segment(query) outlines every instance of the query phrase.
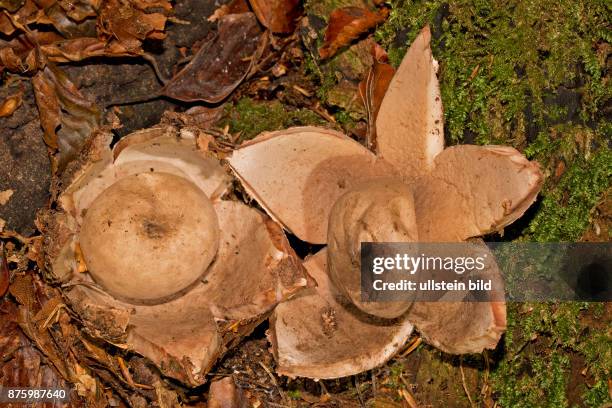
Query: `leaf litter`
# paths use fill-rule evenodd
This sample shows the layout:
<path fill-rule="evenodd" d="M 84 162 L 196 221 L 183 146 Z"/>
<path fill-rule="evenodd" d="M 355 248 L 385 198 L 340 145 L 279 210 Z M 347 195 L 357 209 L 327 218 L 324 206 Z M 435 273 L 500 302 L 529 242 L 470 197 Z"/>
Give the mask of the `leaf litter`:
<path fill-rule="evenodd" d="M 410 314 L 400 305 L 390 316 L 360 303 L 353 293 L 354 260 L 346 260 L 347 249 L 336 243 L 353 241 L 352 233 L 332 221 L 342 219 L 363 224 L 379 219 L 386 223 L 384 206 L 364 219 L 353 213 L 348 192 L 361 199 L 385 202 L 389 194 L 402 196 L 412 213 L 406 239 L 448 239 L 460 241 L 502 228 L 521 216 L 534 199 L 540 186 L 539 169 L 511 148 L 444 147 L 436 63 L 431 56 L 428 27 L 417 38 L 397 72 L 386 61 L 384 50 L 372 45 L 372 67 L 358 88 L 367 113 L 365 146 L 340 132 L 313 126 L 265 133 L 236 147 L 225 131 L 215 129 L 224 101 L 238 93 L 265 90 L 269 71 L 283 90 L 292 82 L 269 61 L 290 51 L 301 8 L 295 0 L 243 3 L 220 7 L 214 14 L 217 29 L 163 87 L 159 94 L 187 103 L 184 112 L 168 112 L 161 125 L 131 133 L 112 146 L 113 130 L 120 126 L 112 112 L 100 110 L 57 64 L 75 62 L 95 57 L 144 57 L 151 63 L 146 44 L 164 42 L 173 7 L 166 1 L 125 0 L 54 2 L 44 9 L 29 1 L 4 2 L 0 30 L 9 37 L 0 41 L 0 60 L 4 73 L 31 76 L 44 135 L 54 166 L 53 205 L 39 213 L 37 224 L 43 235 L 32 239 L 11 235 L 11 257 L 2 256 L 0 287 L 11 294 L 0 307 L 9 324 L 3 326 L 0 346 L 16 354 L 1 369 L 9 384 L 31 383 L 26 378 L 43 378 L 36 386 L 73 384 L 73 399 L 95 406 L 145 406 L 153 400 L 160 406 L 196 405 L 203 399 L 192 388 L 207 383 L 219 359 L 267 320 L 274 361 L 260 362 L 257 369 L 273 387 L 249 384 L 250 377 L 215 379 L 210 386 L 209 406 L 262 405 L 275 393 L 289 403 L 275 376 L 330 378 L 353 376 L 382 365 L 402 349 L 416 325 L 426 342 L 452 353 L 474 352 L 494 347 L 505 327 L 505 305 L 431 307 L 419 304 Z M 320 55 L 325 60 L 362 37 L 389 15 L 386 6 L 371 9 L 350 7 L 332 12 Z M 516 206 L 495 207 L 475 225 L 457 222 L 485 197 Z M 283 230 L 313 244 L 330 244 L 303 260 L 298 257 Z M 514 188 L 491 196 L 486 187 L 500 177 L 510 177 Z M 447 319 L 464 315 L 479 316 L 475 325 L 450 326 Z M 476 188 L 469 178 L 484 171 L 491 181 Z M 464 204 L 465 193 L 443 190 L 451 178 L 469 193 Z M 483 162 L 458 181 L 455 168 Z M 441 195 L 461 204 L 455 208 L 430 200 Z M 198 254 L 176 243 L 187 242 L 207 251 Z M 204 225 L 195 229 L 183 217 L 192 215 Z M 406 115 L 415 119 L 397 128 L 391 126 Z M 298 84 L 292 84 L 302 97 L 313 97 Z M 251 196 L 263 209 L 243 203 Z M 154 200 L 159 211 L 146 210 Z M 145 274 L 160 267 L 152 279 Z M 46 26 L 43 32 L 29 26 Z M 410 155 L 397 156 L 394 149 Z"/>

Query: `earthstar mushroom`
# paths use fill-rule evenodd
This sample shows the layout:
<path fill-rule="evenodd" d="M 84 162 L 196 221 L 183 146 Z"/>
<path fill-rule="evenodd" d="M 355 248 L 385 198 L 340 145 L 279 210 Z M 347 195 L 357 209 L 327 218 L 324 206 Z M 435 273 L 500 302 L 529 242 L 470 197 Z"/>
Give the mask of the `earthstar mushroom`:
<path fill-rule="evenodd" d="M 213 153 L 198 148 L 197 129 L 178 129 L 169 125 L 161 125 L 125 136 L 111 149 L 111 135 L 102 132 L 96 135 L 79 160 L 73 164 L 65 178 L 66 186 L 57 199 L 58 209 L 45 214 L 47 262 L 53 277 L 64 284 L 66 296 L 90 334 L 138 353 L 152 360 L 164 374 L 192 386 L 203 384 L 208 371 L 220 356 L 267 317 L 277 304 L 309 284 L 306 273 L 287 241 L 280 226 L 259 211 L 242 203 L 221 198 L 229 188 L 231 178 Z"/>
<path fill-rule="evenodd" d="M 280 304 L 273 313 L 269 335 L 280 374 L 329 379 L 355 374 L 382 364 L 401 348 L 415 324 L 425 340 L 446 352 L 471 353 L 495 347 L 506 327 L 506 310 L 504 301 L 476 302 L 422 302 L 411 300 L 381 303 L 363 302 L 360 297 L 360 243 L 365 242 L 460 242 L 500 230 L 520 217 L 534 201 L 543 181 L 538 163 L 530 162 L 514 148 L 503 146 L 455 146 L 444 149 L 442 106 L 436 74 L 437 64 L 431 54 L 429 28 L 425 27 L 412 44 L 389 86 L 378 112 L 374 153 L 343 134 L 316 127 L 295 128 L 263 134 L 239 147 L 227 161 L 247 192 L 275 219 L 299 238 L 308 242 L 329 246 L 305 261 L 305 265 L 319 286 Z M 494 282 L 497 289 L 503 289 L 503 279 L 495 264 L 482 273 Z"/>

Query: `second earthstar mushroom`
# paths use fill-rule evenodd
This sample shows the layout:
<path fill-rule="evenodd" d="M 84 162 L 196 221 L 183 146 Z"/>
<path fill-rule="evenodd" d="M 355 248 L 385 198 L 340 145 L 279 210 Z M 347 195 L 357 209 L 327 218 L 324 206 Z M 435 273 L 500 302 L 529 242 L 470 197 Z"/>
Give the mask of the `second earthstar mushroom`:
<path fill-rule="evenodd" d="M 374 304 L 360 300 L 359 250 L 361 242 L 371 241 L 428 242 L 458 242 L 500 230 L 520 217 L 535 199 L 543 181 L 538 164 L 529 161 L 517 150 L 504 146 L 456 146 L 444 149 L 442 106 L 436 74 L 437 66 L 429 47 L 430 32 L 427 26 L 413 42 L 388 88 L 376 120 L 376 152 L 372 152 L 343 134 L 326 129 L 313 127 L 294 128 L 263 134 L 241 146 L 228 161 L 249 194 L 289 231 L 305 241 L 329 246 L 305 261 L 305 265 L 317 283 L 317 287 L 279 305 L 274 312 L 269 335 L 280 374 L 321 378 L 334 378 L 358 373 L 382 364 L 400 349 L 415 325 L 425 340 L 445 351 L 453 353 L 469 353 L 495 347 L 506 327 L 505 302 L 401 302 Z M 503 280 L 496 265 L 486 272 L 499 286 Z"/>
<path fill-rule="evenodd" d="M 65 285 L 67 297 L 89 334 L 145 356 L 155 363 L 163 374 L 193 386 L 204 383 L 208 372 L 219 356 L 264 320 L 278 303 L 308 285 L 308 277 L 287 241 L 280 226 L 259 211 L 239 202 L 221 198 L 229 186 L 230 178 L 216 157 L 199 147 L 197 130 L 179 129 L 169 126 L 160 126 L 129 134 L 111 149 L 109 145 L 112 135 L 98 133 L 83 156 L 68 169 L 65 188 L 58 198 L 58 209 L 47 213 L 43 218 L 46 229 L 46 255 L 52 275 Z"/>

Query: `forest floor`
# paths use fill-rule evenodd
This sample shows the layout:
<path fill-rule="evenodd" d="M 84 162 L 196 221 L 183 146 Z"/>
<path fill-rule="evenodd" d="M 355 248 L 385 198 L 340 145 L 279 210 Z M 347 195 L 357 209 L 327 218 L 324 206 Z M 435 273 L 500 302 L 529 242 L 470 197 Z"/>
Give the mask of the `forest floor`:
<path fill-rule="evenodd" d="M 439 76 L 445 115 L 446 144 L 509 144 L 540 163 L 546 178 L 540 198 L 521 220 L 492 240 L 552 242 L 609 242 L 612 223 L 611 83 L 610 4 L 604 1 L 430 1 L 389 1 L 390 15 L 380 26 L 323 62 L 317 55 L 331 11 L 342 6 L 373 6 L 364 0 L 308 0 L 304 6 L 304 16 L 293 35 L 285 36 L 274 61 L 242 83 L 220 107 L 215 127 L 242 142 L 264 131 L 299 125 L 322 125 L 341 130 L 360 141 L 364 136 L 367 118 L 356 88 L 370 67 L 369 42 L 376 41 L 388 52 L 390 64 L 397 66 L 411 42 L 426 23 L 432 27 L 434 57 L 440 62 Z M 422 343 L 415 333 L 403 352 L 378 369 L 344 379 L 320 381 L 294 380 L 273 375 L 274 362 L 265 335 L 265 323 L 229 353 L 214 367 L 210 377 L 231 375 L 259 406 L 378 407 L 610 407 L 612 403 L 612 303 L 509 303 L 507 332 L 495 351 L 462 357 L 450 356 Z M 0 209 L 0 220 L 23 236 L 36 235 L 35 213 L 48 204 L 51 167 L 31 83 L 5 73 L 0 100 L 20 92 L 22 104 L 8 117 L 0 119 L 0 192 L 11 189 L 15 194 Z M 115 114 L 123 126 L 113 130 L 117 139 L 133 131 L 157 124 L 166 110 L 181 112 L 195 105 L 157 96 L 161 86 L 151 65 L 140 58 L 96 58 L 61 66 L 78 89 L 105 112 Z M 174 20 L 167 24 L 167 37 L 160 43 L 145 44 L 163 75 L 169 77 L 186 52 L 210 37 L 216 26 L 207 19 L 218 7 L 215 1 L 177 0 L 174 5 Z M 32 269 L 22 239 L 4 236 L 11 271 Z M 128 397 L 131 389 L 100 369 L 94 373 L 119 405 L 140 406 Z M 42 366 L 53 366 L 12 323 L 0 329 Z M 195 406 L 204 406 L 207 385 L 191 391 L 170 383 L 165 387 Z M 0 313 L 11 313 L 15 302 L 8 294 L 0 304 Z M 139 393 L 143 402 L 162 399 L 148 391 Z M 0 361 L 6 372 L 8 360 Z M 133 365 L 142 359 L 131 356 Z"/>

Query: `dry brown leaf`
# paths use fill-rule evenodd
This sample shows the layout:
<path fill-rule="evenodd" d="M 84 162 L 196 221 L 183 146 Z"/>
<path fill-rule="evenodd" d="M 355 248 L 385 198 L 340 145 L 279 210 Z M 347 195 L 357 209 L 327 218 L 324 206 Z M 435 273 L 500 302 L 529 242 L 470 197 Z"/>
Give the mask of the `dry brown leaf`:
<path fill-rule="evenodd" d="M 0 206 L 5 205 L 9 200 L 14 193 L 14 191 L 10 189 L 2 191 L 0 191 Z"/>
<path fill-rule="evenodd" d="M 11 115 L 21 106 L 22 102 L 22 91 L 8 97 L 4 100 L 0 106 L 0 117 L 7 117 Z"/>
<path fill-rule="evenodd" d="M 300 13 L 299 4 L 299 0 L 249 0 L 250 3 L 261 24 L 274 33 L 291 33 L 295 28 L 296 20 Z"/>
<path fill-rule="evenodd" d="M 247 0 L 233 0 L 227 4 L 223 4 L 218 8 L 215 11 L 207 20 L 211 22 L 215 22 L 219 20 L 223 17 L 230 14 L 239 14 L 249 12 L 250 8 Z"/>
<path fill-rule="evenodd" d="M 190 63 L 173 78 L 163 89 L 163 94 L 172 98 L 187 102 L 200 101 L 211 103 L 218 103 L 224 99 L 244 80 L 258 56 L 261 34 L 255 15 L 251 12 L 247 13 L 226 15 L 220 19 L 218 32 L 215 38 L 199 49 Z"/>
<path fill-rule="evenodd" d="M 371 11 L 367 9 L 358 7 L 344 7 L 335 10 L 331 13 L 327 29 L 326 29 L 324 45 L 319 49 L 319 56 L 324 59 L 331 57 L 340 49 L 348 45 L 353 41 L 386 19 L 388 15 L 388 9 L 384 8 L 377 11 Z"/>
<path fill-rule="evenodd" d="M 8 36 L 13 34 L 18 28 L 17 26 L 22 26 L 32 24 L 51 24 L 51 21 L 46 16 L 41 8 L 32 0 L 27 0 L 24 2 L 20 2 L 18 10 L 10 13 L 11 14 L 0 13 L 0 32 Z"/>
<path fill-rule="evenodd" d="M 142 51 L 142 42 L 146 39 L 165 39 L 164 29 L 167 18 L 165 13 L 172 9 L 170 5 L 166 0 L 132 2 L 124 0 L 107 0 L 99 13 L 97 25 L 98 29 L 98 36 L 109 43 L 115 43 L 126 52 L 139 55 Z M 154 9 L 163 9 L 163 13 L 149 11 Z"/>
<path fill-rule="evenodd" d="M 236 384 L 232 377 L 227 377 L 216 380 L 211 383 L 207 405 L 208 408 L 247 408 L 249 404 L 242 391 Z"/>
<path fill-rule="evenodd" d="M 32 79 L 41 122 L 44 132 L 44 139 L 48 146 L 58 150 L 58 155 L 54 163 L 54 169 L 61 171 L 69 161 L 73 159 L 87 142 L 91 134 L 98 126 L 100 118 L 100 112 L 94 104 L 84 97 L 63 72 L 59 68 L 48 65 Z"/>
<path fill-rule="evenodd" d="M 395 69 L 391 65 L 387 63 L 387 56 L 385 51 L 378 44 L 374 44 L 372 52 L 374 58 L 373 64 L 368 73 L 366 78 L 359 83 L 359 93 L 366 110 L 367 116 L 367 125 L 368 127 L 366 139 L 366 147 L 375 151 L 376 135 L 376 120 L 379 110 L 388 88 L 395 73 Z"/>
<path fill-rule="evenodd" d="M 40 31 L 32 31 L 22 34 L 9 41 L 0 40 L 0 71 L 4 69 L 21 74 L 38 70 L 43 67 L 45 61 L 56 62 L 70 62 L 79 61 L 92 57 L 109 56 L 114 57 L 132 55 L 122 46 L 116 42 L 107 43 L 99 39 L 91 37 L 84 37 L 67 40 L 57 33 Z M 38 50 L 43 55 L 37 55 Z"/>
<path fill-rule="evenodd" d="M 9 281 L 10 277 L 7 263 L 4 251 L 4 244 L 0 241 L 0 298 L 4 296 L 7 291 L 9 287 Z M 2 225 L 0 225 L 0 233 L 2 230 Z M 1 223 L 1 218 L 0 221 Z"/>

